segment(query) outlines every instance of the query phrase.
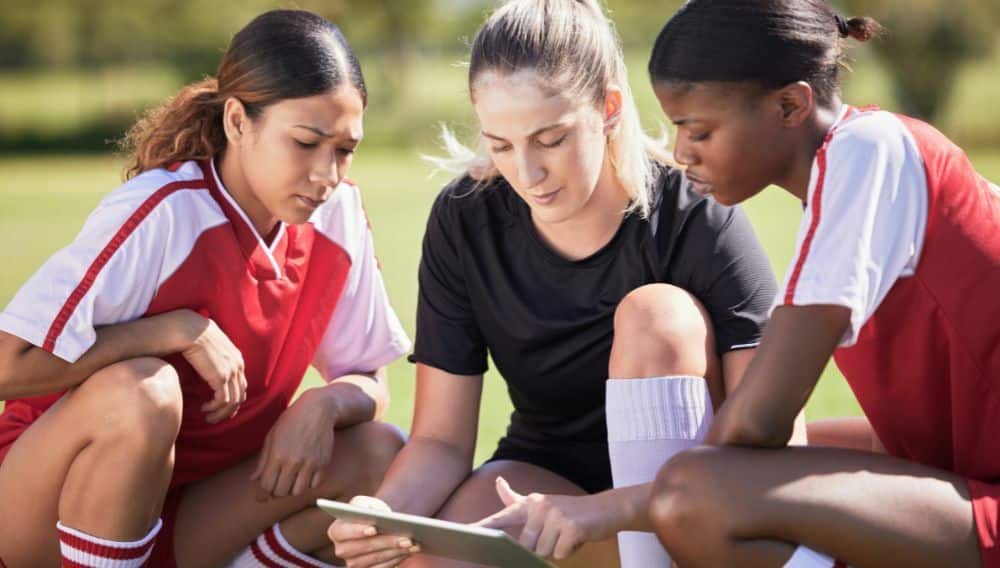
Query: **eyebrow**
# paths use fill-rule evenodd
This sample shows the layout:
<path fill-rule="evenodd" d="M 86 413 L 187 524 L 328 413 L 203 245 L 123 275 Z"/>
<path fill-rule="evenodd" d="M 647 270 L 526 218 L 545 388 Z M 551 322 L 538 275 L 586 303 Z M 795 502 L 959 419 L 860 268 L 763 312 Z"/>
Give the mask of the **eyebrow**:
<path fill-rule="evenodd" d="M 335 134 L 327 132 L 319 128 L 307 125 L 297 124 L 292 127 L 305 129 L 310 131 L 322 137 L 331 138 L 335 137 Z M 349 142 L 356 143 L 360 142 L 361 138 L 350 137 L 346 140 Z"/>
<path fill-rule="evenodd" d="M 557 123 L 555 124 L 549 125 L 538 129 L 529 134 L 527 138 L 530 138 L 551 130 L 561 127 L 566 126 L 565 124 L 561 123 Z M 503 138 L 489 133 L 485 131 L 482 131 L 483 136 L 496 140 L 505 141 L 507 140 Z"/>

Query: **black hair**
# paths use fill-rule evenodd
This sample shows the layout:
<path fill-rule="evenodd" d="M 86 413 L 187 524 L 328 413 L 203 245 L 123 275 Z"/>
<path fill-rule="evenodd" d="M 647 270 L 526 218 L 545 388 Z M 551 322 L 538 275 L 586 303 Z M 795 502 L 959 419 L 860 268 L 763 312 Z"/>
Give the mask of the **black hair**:
<path fill-rule="evenodd" d="M 846 19 L 837 15 L 824 0 L 689 0 L 665 25 L 657 38 L 649 61 L 648 70 L 653 81 L 688 83 L 707 82 L 742 82 L 755 84 L 768 89 L 776 89 L 797 81 L 805 81 L 812 85 L 818 104 L 829 105 L 839 90 L 839 66 L 843 59 L 842 38 L 851 37 L 863 42 L 877 35 L 881 28 L 875 20 L 866 17 Z"/>

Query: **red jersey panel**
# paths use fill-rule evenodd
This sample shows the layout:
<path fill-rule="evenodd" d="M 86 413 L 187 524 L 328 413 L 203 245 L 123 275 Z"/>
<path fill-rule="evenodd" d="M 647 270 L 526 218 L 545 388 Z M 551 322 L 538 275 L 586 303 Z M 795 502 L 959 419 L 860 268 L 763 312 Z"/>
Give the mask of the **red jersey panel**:
<path fill-rule="evenodd" d="M 305 225 L 280 226 L 271 244 L 265 243 L 221 183 L 211 162 L 186 162 L 174 171 L 156 170 L 138 176 L 108 196 L 88 220 L 76 241 L 52 257 L 26 284 L 0 316 L 0 328 L 73 362 L 95 343 L 95 327 L 186 308 L 212 318 L 243 353 L 248 381 L 247 400 L 235 417 L 213 425 L 205 422 L 200 406 L 212 398 L 211 390 L 179 354 L 166 358 L 180 373 L 185 413 L 177 443 L 174 486 L 213 475 L 256 452 L 269 429 L 288 404 L 310 363 L 329 381 L 352 371 L 371 371 L 395 359 L 409 348 L 409 342 L 388 302 L 374 256 L 370 233 L 356 186 L 344 183 Z M 0 434 L 0 445 L 6 446 L 57 399 L 58 395 L 8 402 Z"/>

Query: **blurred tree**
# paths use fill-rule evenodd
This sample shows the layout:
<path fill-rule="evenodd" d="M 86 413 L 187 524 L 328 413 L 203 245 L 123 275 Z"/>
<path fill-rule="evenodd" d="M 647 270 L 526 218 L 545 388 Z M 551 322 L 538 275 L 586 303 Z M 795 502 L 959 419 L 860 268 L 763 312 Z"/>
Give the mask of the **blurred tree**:
<path fill-rule="evenodd" d="M 928 119 L 933 119 L 943 107 L 951 91 L 956 74 L 967 59 L 990 54 L 997 44 L 996 23 L 1000 18 L 1000 4 L 994 0 L 951 0 L 945 3 L 938 0 L 846 0 L 849 15 L 869 15 L 877 19 L 885 28 L 884 36 L 874 41 L 874 49 L 884 59 L 905 112 Z"/>

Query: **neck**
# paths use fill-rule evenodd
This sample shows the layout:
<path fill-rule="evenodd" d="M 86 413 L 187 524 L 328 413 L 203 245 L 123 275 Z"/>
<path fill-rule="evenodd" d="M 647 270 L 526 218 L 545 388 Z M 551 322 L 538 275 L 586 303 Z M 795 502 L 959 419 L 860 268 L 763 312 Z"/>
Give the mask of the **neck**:
<path fill-rule="evenodd" d="M 272 234 L 278 223 L 278 219 L 268 211 L 261 201 L 254 195 L 250 188 L 245 175 L 239 162 L 228 148 L 221 153 L 216 165 L 218 174 L 224 186 L 223 191 L 227 191 L 247 216 L 261 238 L 267 240 Z"/>
<path fill-rule="evenodd" d="M 533 224 L 545 243 L 562 256 L 571 260 L 580 260 L 593 254 L 606 245 L 615 236 L 629 202 L 628 195 L 614 174 L 613 169 L 607 161 L 593 193 L 584 207 L 570 218 L 554 223 L 539 222 L 533 215 Z"/>
<path fill-rule="evenodd" d="M 816 153 L 822 145 L 828 133 L 839 117 L 841 109 L 841 100 L 837 97 L 828 108 L 817 108 L 812 118 L 803 128 L 801 136 L 791 144 L 793 148 L 789 168 L 785 175 L 775 183 L 790 192 L 803 202 L 807 200 L 810 177 L 813 163 Z"/>

